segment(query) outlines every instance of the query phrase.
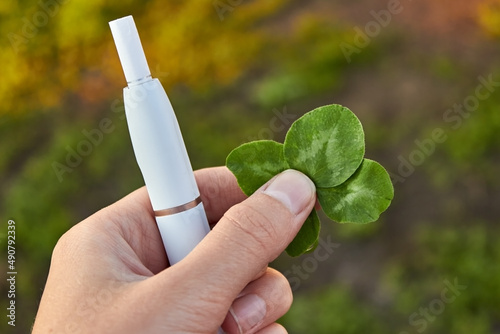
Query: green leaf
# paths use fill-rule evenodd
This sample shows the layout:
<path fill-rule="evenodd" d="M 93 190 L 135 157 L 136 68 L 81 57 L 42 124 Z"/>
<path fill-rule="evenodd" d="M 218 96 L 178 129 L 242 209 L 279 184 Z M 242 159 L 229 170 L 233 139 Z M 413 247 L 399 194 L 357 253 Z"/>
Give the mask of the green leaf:
<path fill-rule="evenodd" d="M 295 257 L 311 251 L 317 246 L 318 242 L 319 235 L 320 229 L 320 222 L 319 218 L 315 209 L 313 209 L 303 225 L 294 239 L 288 246 L 285 251 L 291 256 Z"/>
<path fill-rule="evenodd" d="M 356 170 L 362 162 L 364 154 L 364 135 L 361 123 L 355 115 L 348 109 L 339 105 L 328 105 L 314 110 L 304 115 L 293 123 L 286 136 L 284 144 L 284 157 L 290 168 L 296 169 L 306 174 L 313 180 L 317 187 L 327 188 L 337 186 L 349 178 Z"/>
<path fill-rule="evenodd" d="M 252 194 L 270 179 L 288 168 L 283 155 L 283 144 L 269 140 L 263 140 L 247 143 L 242 145 L 233 150 L 228 156 L 226 160 L 226 165 L 236 177 L 239 185 L 245 194 L 249 196 Z"/>
<path fill-rule="evenodd" d="M 226 164 L 236 177 L 240 188 L 249 196 L 274 176 L 289 168 L 298 170 L 309 176 L 316 185 L 318 199 L 326 215 L 333 220 L 342 223 L 348 222 L 362 224 L 377 220 L 380 215 L 390 204 L 394 195 L 394 190 L 389 176 L 385 169 L 375 161 L 364 159 L 364 134 L 361 124 L 355 115 L 347 108 L 337 105 L 331 105 L 318 108 L 306 114 L 293 123 L 287 134 L 283 145 L 273 141 L 260 141 L 244 144 L 232 151 L 227 158 Z M 320 223 L 316 210 L 312 210 L 299 232 L 286 249 L 287 253 L 292 256 L 297 256 L 314 250 L 318 243 Z"/>
<path fill-rule="evenodd" d="M 317 188 L 318 199 L 326 215 L 333 220 L 342 223 L 356 223 L 361 224 L 376 221 L 381 213 L 387 209 L 391 202 L 394 196 L 394 190 L 388 173 L 381 165 L 372 160 L 364 159 L 358 170 L 345 182 L 337 187 L 327 188 Z"/>

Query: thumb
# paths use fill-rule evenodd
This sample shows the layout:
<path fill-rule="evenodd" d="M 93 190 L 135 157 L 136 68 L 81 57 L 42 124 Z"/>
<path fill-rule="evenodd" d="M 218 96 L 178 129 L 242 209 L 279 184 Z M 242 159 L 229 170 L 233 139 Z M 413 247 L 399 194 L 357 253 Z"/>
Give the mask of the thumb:
<path fill-rule="evenodd" d="M 205 279 L 211 282 L 219 282 L 221 277 L 231 277 L 231 282 L 241 282 L 238 286 L 231 287 L 236 294 L 284 250 L 296 235 L 315 204 L 315 186 L 309 178 L 300 172 L 293 170 L 287 170 L 271 180 L 246 200 L 228 210 L 194 255 L 203 254 L 204 262 L 199 264 L 199 268 L 209 267 Z M 215 261 L 218 270 L 213 270 Z M 211 261 L 206 260 L 210 253 Z"/>
<path fill-rule="evenodd" d="M 247 199 L 229 209 L 215 227 L 189 256 L 190 268 L 196 268 L 198 278 L 218 291 L 224 290 L 230 306 L 232 301 L 245 286 L 286 248 L 296 235 L 314 206 L 316 198 L 314 184 L 309 178 L 300 172 L 293 170 L 287 170 L 272 179 Z M 205 287 L 209 294 L 209 287 Z"/>
<path fill-rule="evenodd" d="M 206 325 L 213 324 L 220 325 L 232 303 L 247 284 L 251 281 L 273 260 L 286 248 L 296 235 L 314 206 L 316 199 L 315 186 L 309 178 L 300 172 L 293 170 L 287 170 L 278 175 L 263 186 L 251 196 L 228 210 L 214 228 L 186 258 L 153 278 L 161 285 L 167 282 L 168 278 L 161 276 L 177 277 L 174 290 L 189 294 L 178 298 L 192 305 L 194 299 L 205 303 Z M 171 295 L 174 291 L 170 288 L 156 290 L 156 292 L 164 291 L 166 295 Z M 159 299 L 168 300 L 167 296 L 157 296 Z"/>

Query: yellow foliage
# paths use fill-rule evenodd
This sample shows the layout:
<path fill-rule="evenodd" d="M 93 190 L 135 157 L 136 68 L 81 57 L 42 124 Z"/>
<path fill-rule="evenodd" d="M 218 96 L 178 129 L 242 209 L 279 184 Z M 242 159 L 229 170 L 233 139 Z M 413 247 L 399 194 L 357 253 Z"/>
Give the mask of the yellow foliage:
<path fill-rule="evenodd" d="M 0 31 L 10 42 L 0 46 L 0 60 L 3 68 L 0 89 L 0 114 L 31 112 L 63 106 L 63 100 L 72 100 L 71 108 L 77 108 L 74 98 L 80 99 L 79 104 L 95 103 L 116 97 L 116 91 L 126 85 L 107 21 L 132 14 L 138 27 L 152 73 L 169 86 L 181 83 L 195 89 L 230 83 L 252 64 L 258 62 L 256 55 L 271 39 L 258 26 L 259 21 L 282 8 L 285 1 L 241 1 L 241 5 L 233 6 L 235 2 L 198 0 L 172 1 L 153 0 L 145 3 L 137 1 L 127 0 L 112 4 L 104 0 L 76 0 L 59 3 L 53 0 L 43 0 L 39 2 L 21 2 L 9 5 L 4 1 L 0 7 L 0 12 L 11 10 L 17 14 L 8 15 L 0 24 Z M 224 4 L 225 12 L 217 10 L 215 3 Z"/>
<path fill-rule="evenodd" d="M 500 0 L 486 0 L 478 5 L 478 10 L 479 22 L 485 31 L 492 35 L 496 36 L 500 36 Z"/>

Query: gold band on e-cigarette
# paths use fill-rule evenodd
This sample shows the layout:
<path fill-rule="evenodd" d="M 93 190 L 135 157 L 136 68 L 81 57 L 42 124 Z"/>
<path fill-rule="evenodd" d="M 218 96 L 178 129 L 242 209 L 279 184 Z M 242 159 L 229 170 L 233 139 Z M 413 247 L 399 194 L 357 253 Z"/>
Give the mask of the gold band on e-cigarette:
<path fill-rule="evenodd" d="M 186 211 L 190 209 L 194 208 L 199 204 L 201 203 L 201 198 L 200 196 L 195 199 L 194 200 L 184 204 L 171 208 L 155 211 L 154 212 L 156 217 L 159 217 L 171 215 Z"/>

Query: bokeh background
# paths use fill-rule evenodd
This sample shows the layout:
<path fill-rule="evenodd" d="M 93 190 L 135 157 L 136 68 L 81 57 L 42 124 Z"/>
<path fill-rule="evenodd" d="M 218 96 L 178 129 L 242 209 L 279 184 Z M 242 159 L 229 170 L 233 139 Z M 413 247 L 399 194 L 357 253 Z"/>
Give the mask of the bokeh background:
<path fill-rule="evenodd" d="M 342 225 L 323 220 L 320 251 L 292 259 L 283 254 L 273 265 L 286 274 L 296 294 L 290 313 L 281 320 L 291 333 L 441 333 L 467 334 L 500 333 L 500 240 L 499 236 L 500 98 L 500 1 L 485 0 L 454 1 L 408 0 L 263 1 L 237 0 L 151 0 L 141 1 L 68 0 L 0 1 L 0 246 L 5 255 L 8 218 L 16 221 L 17 316 L 15 329 L 6 324 L 7 288 L 5 279 L 0 280 L 2 318 L 1 333 L 29 333 L 45 282 L 53 246 L 65 231 L 86 217 L 144 184 L 133 154 L 123 114 L 122 90 L 125 82 L 107 22 L 129 14 L 134 15 L 153 74 L 163 83 L 173 104 L 195 169 L 224 164 L 226 155 L 239 144 L 256 139 L 282 140 L 292 121 L 313 108 L 330 103 L 344 104 L 356 113 L 365 127 L 367 156 L 382 163 L 393 176 L 396 195 L 392 205 L 378 222 L 367 225 Z M 87 135 L 105 122 L 108 131 L 86 146 Z M 0 262 L 2 277 L 8 271 L 6 254 Z M 442 132 L 437 142 L 434 132 Z"/>

